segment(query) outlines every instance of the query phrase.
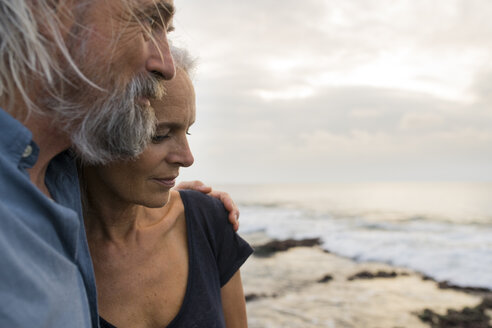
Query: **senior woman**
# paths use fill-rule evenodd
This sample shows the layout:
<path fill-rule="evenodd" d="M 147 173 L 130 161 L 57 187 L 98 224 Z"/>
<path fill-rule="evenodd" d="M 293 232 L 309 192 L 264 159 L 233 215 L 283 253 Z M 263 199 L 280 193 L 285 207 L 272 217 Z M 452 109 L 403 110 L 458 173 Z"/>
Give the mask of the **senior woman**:
<path fill-rule="evenodd" d="M 152 103 L 157 119 L 156 131 L 151 143 L 136 160 L 117 162 L 103 166 L 85 166 L 82 172 L 85 183 L 85 218 L 87 234 L 95 271 L 101 320 L 101 327 L 135 328 L 142 327 L 247 327 L 245 303 L 239 268 L 252 252 L 251 247 L 235 233 L 228 222 L 227 213 L 219 200 L 195 191 L 179 191 L 172 190 L 180 168 L 191 166 L 194 160 L 187 141 L 187 131 L 195 120 L 195 93 L 188 74 L 190 61 L 185 53 L 181 53 L 182 60 L 178 60 L 176 77 L 171 81 L 165 82 L 167 95 L 161 100 Z"/>

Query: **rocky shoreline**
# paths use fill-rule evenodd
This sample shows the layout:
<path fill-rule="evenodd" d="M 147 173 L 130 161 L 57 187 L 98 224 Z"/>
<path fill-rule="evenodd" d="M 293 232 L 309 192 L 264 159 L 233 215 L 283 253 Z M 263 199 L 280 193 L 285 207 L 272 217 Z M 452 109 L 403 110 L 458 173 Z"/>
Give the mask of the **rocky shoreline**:
<path fill-rule="evenodd" d="M 446 282 L 437 282 L 410 270 L 377 263 L 357 263 L 322 250 L 318 239 L 293 240 L 271 240 L 261 234 L 243 236 L 254 246 L 256 252 L 241 269 L 247 303 L 249 327 L 296 327 L 309 328 L 313 327 L 414 328 L 424 327 L 439 328 L 449 327 L 470 328 L 485 328 L 492 327 L 492 292 L 486 289 L 466 288 L 455 286 Z"/>

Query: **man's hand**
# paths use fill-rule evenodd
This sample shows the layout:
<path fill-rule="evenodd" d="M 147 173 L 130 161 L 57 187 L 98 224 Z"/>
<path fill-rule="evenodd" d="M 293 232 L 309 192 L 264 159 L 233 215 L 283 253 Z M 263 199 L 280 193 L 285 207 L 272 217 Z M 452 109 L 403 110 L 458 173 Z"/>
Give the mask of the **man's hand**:
<path fill-rule="evenodd" d="M 229 211 L 229 220 L 233 227 L 234 231 L 237 231 L 239 227 L 239 210 L 238 208 L 228 193 L 220 191 L 212 190 L 212 187 L 205 185 L 203 182 L 195 180 L 195 181 L 180 182 L 174 189 L 180 190 L 189 189 L 199 191 L 203 193 L 207 194 L 218 199 L 223 203 L 226 210 Z"/>

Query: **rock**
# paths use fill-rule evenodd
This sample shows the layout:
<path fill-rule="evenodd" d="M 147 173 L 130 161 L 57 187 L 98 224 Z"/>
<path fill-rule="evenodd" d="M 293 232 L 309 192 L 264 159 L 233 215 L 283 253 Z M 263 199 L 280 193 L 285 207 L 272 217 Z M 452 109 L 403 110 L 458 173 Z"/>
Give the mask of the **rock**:
<path fill-rule="evenodd" d="M 484 298 L 458 291 L 438 289 L 436 283 L 422 281 L 419 275 L 407 269 L 373 262 L 356 262 L 348 258 L 324 253 L 320 247 L 296 247 L 267 258 L 251 257 L 241 269 L 245 295 L 256 293 L 259 297 L 247 302 L 249 328 L 281 327 L 298 328 L 319 328 L 323 327 L 352 328 L 430 328 L 429 324 L 422 322 L 415 313 L 425 308 L 431 309 L 437 313 L 445 314 L 447 309 L 458 309 L 477 306 Z M 376 273 L 380 271 L 389 272 L 396 271 L 399 276 L 391 279 L 380 279 L 348 281 L 347 277 L 361 271 Z M 333 276 L 333 280 L 326 283 L 316 282 L 327 274 Z M 263 240 L 252 245 L 262 245 L 270 240 Z M 401 272 L 407 272 L 409 276 L 400 276 Z M 270 298 L 276 293 L 276 298 Z"/>
<path fill-rule="evenodd" d="M 317 281 L 319 283 L 326 283 L 332 280 L 333 280 L 333 276 L 328 274 L 326 275 L 322 278 Z"/>
<path fill-rule="evenodd" d="M 467 307 L 464 308 L 460 311 L 449 309 L 445 315 L 438 314 L 431 310 L 427 309 L 418 314 L 419 319 L 428 324 L 433 328 L 447 328 L 451 327 L 462 328 L 490 328 L 489 322 L 490 318 L 485 313 L 483 308 L 479 306 L 473 308 Z"/>
<path fill-rule="evenodd" d="M 245 297 L 246 302 L 248 302 L 263 298 L 273 297 L 273 298 L 277 296 L 276 294 L 269 295 L 265 294 L 261 294 L 251 293 L 250 294 L 246 294 Z"/>
<path fill-rule="evenodd" d="M 399 275 L 407 275 L 404 273 L 398 274 L 397 272 L 393 271 L 391 272 L 379 271 L 376 273 L 372 273 L 368 271 L 362 271 L 360 272 L 355 274 L 347 278 L 350 281 L 358 279 L 364 279 L 385 278 L 394 278 L 398 276 Z"/>
<path fill-rule="evenodd" d="M 479 306 L 479 308 L 484 309 L 492 309 L 492 296 L 487 296 L 483 298 L 482 302 Z"/>
<path fill-rule="evenodd" d="M 307 239 L 297 240 L 293 239 L 281 240 L 275 240 L 271 241 L 259 246 L 254 247 L 255 250 L 254 255 L 260 257 L 267 257 L 271 256 L 276 252 L 285 251 L 291 248 L 296 247 L 311 247 L 322 244 L 319 238 L 313 238 L 311 239 Z"/>
<path fill-rule="evenodd" d="M 474 287 L 464 287 L 452 284 L 447 281 L 443 281 L 438 283 L 438 287 L 441 289 L 450 289 L 459 290 L 464 292 L 475 293 L 487 293 L 491 292 L 490 290 L 486 288 Z"/>

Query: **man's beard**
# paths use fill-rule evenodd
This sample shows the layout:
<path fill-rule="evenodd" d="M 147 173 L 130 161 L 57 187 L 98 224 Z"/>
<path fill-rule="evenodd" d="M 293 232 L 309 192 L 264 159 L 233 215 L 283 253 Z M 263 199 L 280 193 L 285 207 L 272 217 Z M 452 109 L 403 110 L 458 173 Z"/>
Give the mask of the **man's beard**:
<path fill-rule="evenodd" d="M 84 164 L 105 164 L 112 161 L 134 158 L 140 154 L 150 140 L 155 131 L 156 119 L 153 108 L 144 104 L 143 100 L 161 99 L 164 94 L 164 88 L 161 82 L 150 74 L 142 74 L 135 77 L 123 88 L 113 87 L 113 90 L 98 90 L 84 82 L 77 83 L 80 87 L 76 89 L 73 85 L 65 85 L 66 92 L 60 97 L 49 97 L 46 104 L 55 119 L 55 124 L 60 124 L 63 131 L 71 137 L 73 150 Z M 115 85 L 108 82 L 107 85 Z"/>
<path fill-rule="evenodd" d="M 135 158 L 142 152 L 154 134 L 157 120 L 153 108 L 146 104 L 146 100 L 160 99 L 164 96 L 165 90 L 160 77 L 149 72 L 135 74 L 130 81 L 124 70 L 110 70 L 110 61 L 104 58 L 104 54 L 112 53 L 116 44 L 112 44 L 106 49 L 96 49 L 87 43 L 92 32 L 84 21 L 85 13 L 84 8 L 78 15 L 80 21 L 72 27 L 71 32 L 67 40 L 67 47 L 77 68 L 65 61 L 63 69 L 64 75 L 59 76 L 53 87 L 48 87 L 42 100 L 43 106 L 53 120 L 54 128 L 59 129 L 69 136 L 76 155 L 85 164 L 104 164 L 114 161 Z M 115 62 L 125 63 L 125 59 L 121 58 Z"/>

